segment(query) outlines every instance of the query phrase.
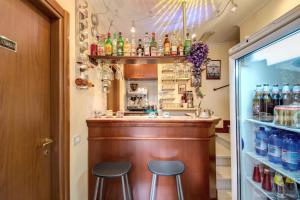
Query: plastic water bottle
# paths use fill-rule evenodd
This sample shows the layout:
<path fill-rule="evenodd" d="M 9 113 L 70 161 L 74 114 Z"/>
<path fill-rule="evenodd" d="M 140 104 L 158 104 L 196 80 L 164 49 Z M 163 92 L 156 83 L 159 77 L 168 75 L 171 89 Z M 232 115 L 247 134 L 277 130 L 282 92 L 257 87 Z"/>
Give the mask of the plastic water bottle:
<path fill-rule="evenodd" d="M 284 137 L 283 141 L 282 152 L 282 166 L 286 169 L 292 171 L 294 171 L 300 169 L 299 163 L 300 155 L 300 147 L 299 138 L 295 135 L 293 133 L 289 133 Z"/>
<path fill-rule="evenodd" d="M 257 155 L 263 156 L 267 156 L 268 148 L 268 137 L 267 132 L 266 132 L 264 127 L 259 127 L 259 130 L 256 131 L 255 146 L 255 150 Z"/>
<path fill-rule="evenodd" d="M 270 162 L 277 163 L 275 164 L 281 163 L 281 159 L 282 145 L 282 137 L 279 130 L 272 128 L 270 132 L 270 134 L 268 142 L 268 159 Z"/>

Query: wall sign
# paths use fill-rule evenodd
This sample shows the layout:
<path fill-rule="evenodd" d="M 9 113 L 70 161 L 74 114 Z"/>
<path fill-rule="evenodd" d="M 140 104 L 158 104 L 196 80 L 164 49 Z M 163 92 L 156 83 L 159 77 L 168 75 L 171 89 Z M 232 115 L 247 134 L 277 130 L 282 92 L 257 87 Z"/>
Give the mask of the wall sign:
<path fill-rule="evenodd" d="M 0 47 L 16 52 L 17 50 L 17 44 L 16 42 L 9 39 L 1 35 L 0 36 Z"/>

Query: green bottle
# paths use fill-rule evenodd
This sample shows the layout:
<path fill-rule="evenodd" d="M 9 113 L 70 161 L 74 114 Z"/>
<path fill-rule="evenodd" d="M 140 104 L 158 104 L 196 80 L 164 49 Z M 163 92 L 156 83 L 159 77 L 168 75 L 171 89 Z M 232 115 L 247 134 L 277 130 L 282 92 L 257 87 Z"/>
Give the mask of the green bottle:
<path fill-rule="evenodd" d="M 113 56 L 117 56 L 117 35 L 115 31 L 113 34 L 112 46 L 113 44 Z"/>
<path fill-rule="evenodd" d="M 122 33 L 120 31 L 119 33 L 119 37 L 117 43 L 117 56 L 124 56 L 124 41 L 122 37 Z"/>
<path fill-rule="evenodd" d="M 191 39 L 189 37 L 189 32 L 188 34 L 187 32 L 186 37 L 184 44 L 184 54 L 185 56 L 190 55 L 191 47 L 191 43 L 192 45 Z"/>
<path fill-rule="evenodd" d="M 108 35 L 107 39 L 105 43 L 105 55 L 107 56 L 111 56 L 113 52 L 113 48 L 111 39 L 111 35 L 109 32 Z"/>

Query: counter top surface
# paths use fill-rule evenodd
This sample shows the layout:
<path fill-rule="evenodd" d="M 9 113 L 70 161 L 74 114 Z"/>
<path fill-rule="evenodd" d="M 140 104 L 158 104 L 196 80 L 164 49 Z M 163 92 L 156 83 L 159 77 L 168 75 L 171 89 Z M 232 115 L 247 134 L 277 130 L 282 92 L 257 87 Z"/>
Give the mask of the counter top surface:
<path fill-rule="evenodd" d="M 114 116 L 115 117 L 109 117 L 93 118 L 89 118 L 88 117 L 87 122 L 98 122 L 96 121 L 103 122 L 113 122 L 111 121 L 120 122 L 133 122 L 131 121 L 139 122 L 139 121 L 143 122 L 147 121 L 152 122 L 150 121 L 161 122 L 209 122 L 218 121 L 222 118 L 214 116 L 210 118 L 196 118 L 189 116 L 177 116 L 165 117 L 159 116 L 155 118 L 150 118 L 147 116 L 125 116 L 122 118 L 118 118 Z"/>

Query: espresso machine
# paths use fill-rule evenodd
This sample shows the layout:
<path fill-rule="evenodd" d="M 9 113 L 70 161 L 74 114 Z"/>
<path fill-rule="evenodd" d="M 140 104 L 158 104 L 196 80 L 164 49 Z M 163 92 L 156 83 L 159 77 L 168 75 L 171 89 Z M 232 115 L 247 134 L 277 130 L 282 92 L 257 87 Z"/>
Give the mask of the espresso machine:
<path fill-rule="evenodd" d="M 139 88 L 137 83 L 131 83 L 130 83 L 128 88 L 127 86 L 127 110 L 132 111 L 142 111 L 147 110 L 149 106 L 148 103 L 148 93 L 146 88 Z"/>

